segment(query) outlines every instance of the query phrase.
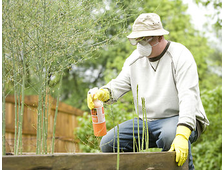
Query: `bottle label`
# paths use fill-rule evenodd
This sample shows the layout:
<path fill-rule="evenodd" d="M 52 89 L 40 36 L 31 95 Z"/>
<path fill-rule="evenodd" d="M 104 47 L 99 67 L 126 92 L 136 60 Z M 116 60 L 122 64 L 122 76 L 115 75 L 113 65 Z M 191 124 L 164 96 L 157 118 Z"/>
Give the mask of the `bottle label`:
<path fill-rule="evenodd" d="M 105 120 L 104 107 L 98 107 L 100 108 L 95 108 L 91 110 L 92 120 L 93 124 L 99 124 L 105 122 Z"/>

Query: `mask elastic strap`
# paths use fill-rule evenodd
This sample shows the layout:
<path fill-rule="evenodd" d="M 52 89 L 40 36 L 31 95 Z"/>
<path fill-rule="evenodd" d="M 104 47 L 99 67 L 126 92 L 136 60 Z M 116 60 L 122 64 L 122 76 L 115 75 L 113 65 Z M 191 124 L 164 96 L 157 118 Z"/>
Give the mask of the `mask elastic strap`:
<path fill-rule="evenodd" d="M 153 47 L 159 44 L 159 40 L 157 43 L 151 46 L 152 47 Z"/>

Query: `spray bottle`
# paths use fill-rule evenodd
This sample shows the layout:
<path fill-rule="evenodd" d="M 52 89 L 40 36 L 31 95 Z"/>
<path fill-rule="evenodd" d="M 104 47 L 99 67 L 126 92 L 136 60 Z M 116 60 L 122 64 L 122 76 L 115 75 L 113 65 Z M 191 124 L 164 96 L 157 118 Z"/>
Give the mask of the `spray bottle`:
<path fill-rule="evenodd" d="M 107 134 L 105 118 L 103 103 L 103 102 L 97 99 L 93 101 L 94 105 L 95 108 L 91 110 L 92 122 L 93 123 L 94 135 L 98 137 L 103 136 Z M 89 94 L 91 94 L 93 99 L 95 94 L 98 89 L 97 87 L 94 88 L 89 91 Z"/>

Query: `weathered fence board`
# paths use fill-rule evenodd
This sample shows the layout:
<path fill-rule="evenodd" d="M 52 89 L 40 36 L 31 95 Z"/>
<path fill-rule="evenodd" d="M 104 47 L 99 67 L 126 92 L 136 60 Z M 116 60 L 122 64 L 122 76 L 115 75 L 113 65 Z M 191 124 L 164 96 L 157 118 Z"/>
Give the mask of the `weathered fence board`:
<path fill-rule="evenodd" d="M 95 154 L 91 153 L 79 153 L 77 154 L 65 154 L 43 155 L 21 156 L 3 156 L 2 160 L 2 164 L 3 170 L 36 170 L 40 169 L 51 170 L 112 170 L 117 170 L 117 153 L 99 153 Z M 175 152 L 156 152 L 152 153 L 145 152 L 141 153 L 120 153 L 119 168 L 121 170 L 188 170 L 188 162 L 185 162 L 182 167 L 178 167 L 175 161 Z"/>
<path fill-rule="evenodd" d="M 55 138 L 55 152 L 63 152 L 61 153 L 71 152 L 71 153 L 79 151 L 78 142 L 75 138 L 74 133 L 74 129 L 78 126 L 77 117 L 82 115 L 83 111 L 61 102 L 59 102 L 58 113 L 57 118 Z M 22 137 L 23 141 L 23 152 L 35 152 L 36 148 L 36 135 L 38 104 L 38 96 L 25 96 L 24 108 L 23 119 L 23 133 Z M 6 132 L 5 136 L 6 140 L 6 152 L 14 152 L 14 144 L 15 122 L 15 101 L 14 96 L 6 96 Z M 56 106 L 56 99 L 52 98 L 51 96 L 47 96 L 46 106 L 48 104 L 47 108 L 46 113 L 48 113 L 48 138 L 47 142 L 49 147 L 48 148 L 48 153 L 50 153 L 52 136 L 53 134 L 53 125 Z"/>

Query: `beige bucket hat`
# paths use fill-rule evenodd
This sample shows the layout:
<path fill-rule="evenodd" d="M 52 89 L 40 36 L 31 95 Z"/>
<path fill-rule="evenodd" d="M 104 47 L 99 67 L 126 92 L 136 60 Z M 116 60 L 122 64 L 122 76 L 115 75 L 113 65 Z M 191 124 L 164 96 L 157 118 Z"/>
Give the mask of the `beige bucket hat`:
<path fill-rule="evenodd" d="M 167 30 L 163 29 L 162 22 L 161 24 L 160 16 L 154 13 L 142 13 L 144 14 L 139 15 L 137 19 L 135 21 L 132 27 L 132 33 L 127 36 L 127 38 L 132 39 L 149 36 L 155 36 L 166 35 L 170 33 Z"/>

